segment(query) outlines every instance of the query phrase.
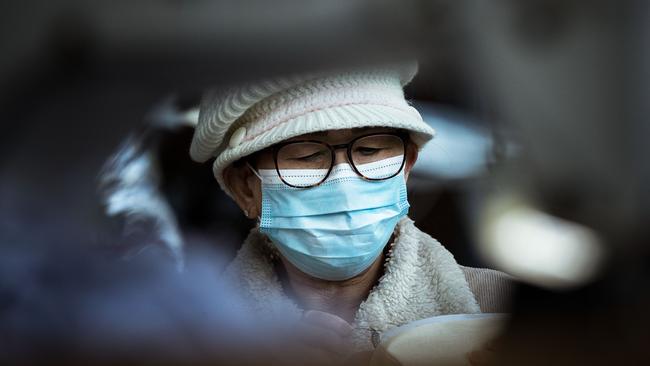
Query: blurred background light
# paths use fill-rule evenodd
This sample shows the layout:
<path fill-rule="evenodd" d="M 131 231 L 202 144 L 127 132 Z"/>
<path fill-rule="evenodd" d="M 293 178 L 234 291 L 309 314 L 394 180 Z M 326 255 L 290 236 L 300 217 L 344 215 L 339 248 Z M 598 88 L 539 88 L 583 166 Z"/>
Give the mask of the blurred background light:
<path fill-rule="evenodd" d="M 445 180 L 454 180 L 474 177 L 485 173 L 488 163 L 493 144 L 489 131 L 486 127 L 447 107 L 425 102 L 418 102 L 413 104 L 421 114 L 424 120 L 436 130 L 436 137 L 420 151 L 417 163 L 414 167 L 414 172 L 422 174 L 432 178 L 437 178 Z"/>
<path fill-rule="evenodd" d="M 528 205 L 522 200 L 501 197 L 487 203 L 480 231 L 481 237 L 481 250 L 486 259 L 498 268 L 513 275 L 522 281 L 552 289 L 568 288 L 586 284 L 595 278 L 605 259 L 605 251 L 596 233 L 590 229 L 572 222 L 549 215 Z"/>

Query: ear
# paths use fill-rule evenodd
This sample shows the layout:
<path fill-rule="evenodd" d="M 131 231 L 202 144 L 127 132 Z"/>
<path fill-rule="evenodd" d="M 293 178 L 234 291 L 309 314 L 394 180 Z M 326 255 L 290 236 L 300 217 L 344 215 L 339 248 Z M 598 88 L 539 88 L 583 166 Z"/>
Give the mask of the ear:
<path fill-rule="evenodd" d="M 409 176 L 409 174 L 418 157 L 418 148 L 414 143 L 410 142 L 409 142 L 406 147 L 405 165 L 404 168 L 405 179 L 407 180 Z"/>
<path fill-rule="evenodd" d="M 232 197 L 248 218 L 254 218 L 259 216 L 261 212 L 261 185 L 258 177 L 254 175 L 249 166 L 245 164 L 232 164 L 224 169 L 223 174 L 225 184 L 232 194 Z"/>

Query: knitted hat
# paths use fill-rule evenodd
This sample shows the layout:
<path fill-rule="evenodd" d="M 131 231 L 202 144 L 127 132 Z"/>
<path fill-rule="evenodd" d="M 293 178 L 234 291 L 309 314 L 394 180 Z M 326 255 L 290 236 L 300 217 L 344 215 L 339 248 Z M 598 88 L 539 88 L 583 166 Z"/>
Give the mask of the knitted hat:
<path fill-rule="evenodd" d="M 418 69 L 414 63 L 397 67 L 375 68 L 368 70 L 347 71 L 333 74 L 300 76 L 280 78 L 230 88 L 226 90 L 210 90 L 204 96 L 200 105 L 199 120 L 191 143 L 190 154 L 194 161 L 204 162 L 215 156 L 213 172 L 222 189 L 230 194 L 223 180 L 223 171 L 229 164 L 243 157 L 282 141 L 300 135 L 319 131 L 365 127 L 389 127 L 409 130 L 413 141 L 420 147 L 434 136 L 435 131 L 423 121 L 420 115 L 404 98 L 402 87 L 412 79 Z"/>

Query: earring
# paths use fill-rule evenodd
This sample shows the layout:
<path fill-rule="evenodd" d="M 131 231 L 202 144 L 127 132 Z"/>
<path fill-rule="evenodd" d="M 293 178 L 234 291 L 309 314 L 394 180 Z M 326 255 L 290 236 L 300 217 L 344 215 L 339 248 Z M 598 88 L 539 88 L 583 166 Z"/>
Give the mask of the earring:
<path fill-rule="evenodd" d="M 244 213 L 247 218 L 249 218 L 249 214 L 248 210 L 244 210 Z"/>

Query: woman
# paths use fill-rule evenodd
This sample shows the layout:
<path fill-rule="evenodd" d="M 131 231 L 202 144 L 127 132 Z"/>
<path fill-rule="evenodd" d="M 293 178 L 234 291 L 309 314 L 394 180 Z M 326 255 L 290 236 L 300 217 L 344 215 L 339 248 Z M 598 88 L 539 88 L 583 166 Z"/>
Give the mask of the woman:
<path fill-rule="evenodd" d="M 406 181 L 423 145 L 434 136 L 434 131 L 406 101 L 402 89 L 414 76 L 417 67 L 408 65 L 325 75 L 279 79 L 205 94 L 190 152 L 193 159 L 202 163 L 215 156 L 213 172 L 222 189 L 232 197 L 247 217 L 259 221 L 226 271 L 226 275 L 245 297 L 253 312 L 262 316 L 291 312 L 330 335 L 330 349 L 336 353 L 337 345 L 351 344 L 355 350 L 371 350 L 379 334 L 393 327 L 434 315 L 503 311 L 503 299 L 509 287 L 506 275 L 495 271 L 461 267 L 440 243 L 416 228 L 407 215 Z"/>

